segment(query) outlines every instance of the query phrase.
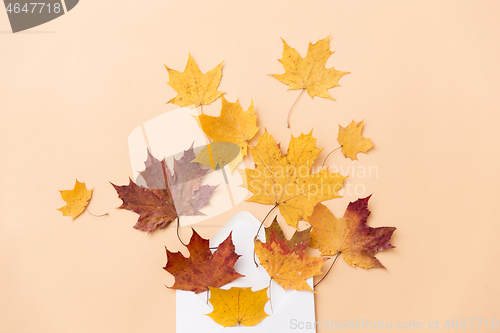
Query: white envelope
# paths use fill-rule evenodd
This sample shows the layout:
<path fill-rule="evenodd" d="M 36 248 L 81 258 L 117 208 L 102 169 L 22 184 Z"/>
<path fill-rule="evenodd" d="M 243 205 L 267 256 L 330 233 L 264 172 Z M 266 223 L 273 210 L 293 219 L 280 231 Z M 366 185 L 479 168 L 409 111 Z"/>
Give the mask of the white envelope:
<path fill-rule="evenodd" d="M 196 294 L 191 292 L 176 290 L 176 333 L 248 332 L 270 333 L 297 332 L 296 322 L 315 323 L 314 293 L 306 291 L 285 290 L 273 281 L 271 288 L 271 297 L 273 312 L 271 312 L 270 303 L 266 303 L 265 310 L 270 316 L 265 318 L 262 322 L 252 327 L 231 327 L 225 328 L 215 322 L 207 316 L 213 309 L 210 303 L 207 304 L 207 292 Z M 236 253 L 241 255 L 234 267 L 236 271 L 246 276 L 238 279 L 222 288 L 227 289 L 233 287 L 251 287 L 254 291 L 269 287 L 269 276 L 267 272 L 262 266 L 256 267 L 253 261 L 254 237 L 261 222 L 245 210 L 234 215 L 219 231 L 210 241 L 210 247 L 216 247 L 227 238 L 231 231 Z M 260 239 L 265 242 L 264 230 L 261 228 Z M 308 278 L 307 283 L 313 289 L 313 278 Z M 316 332 L 315 328 L 307 332 Z"/>
<path fill-rule="evenodd" d="M 209 143 L 204 133 L 192 116 L 198 115 L 195 109 L 184 107 L 165 113 L 146 122 L 132 131 L 128 139 L 130 158 L 135 182 L 141 185 L 146 185 L 138 173 L 146 168 L 144 164 L 147 158 L 147 149 L 159 160 L 166 158 L 167 165 L 172 170 L 174 157 L 178 160 L 186 149 L 187 151 L 193 143 L 196 153 Z M 190 225 L 218 215 L 234 207 L 245 199 L 248 193 L 247 189 L 240 187 L 242 183 L 241 175 L 236 171 L 231 173 L 228 165 L 217 171 L 210 170 L 203 178 L 201 185 L 219 185 L 212 195 L 208 205 L 200 209 L 204 216 L 183 216 L 180 220 L 182 226 Z M 239 163 L 238 168 L 244 168 L 243 162 Z"/>

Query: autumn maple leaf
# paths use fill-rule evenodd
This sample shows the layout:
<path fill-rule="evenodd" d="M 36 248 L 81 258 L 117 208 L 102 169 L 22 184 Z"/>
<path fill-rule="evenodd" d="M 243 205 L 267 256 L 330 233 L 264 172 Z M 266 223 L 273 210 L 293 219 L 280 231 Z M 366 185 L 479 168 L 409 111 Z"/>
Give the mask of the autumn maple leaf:
<path fill-rule="evenodd" d="M 215 309 L 207 315 L 220 325 L 227 327 L 238 325 L 249 326 L 254 326 L 259 323 L 269 315 L 264 310 L 265 305 L 269 299 L 267 293 L 268 288 L 266 288 L 253 292 L 250 287 L 246 288 L 233 287 L 228 290 L 210 287 L 210 296 L 209 300 Z"/>
<path fill-rule="evenodd" d="M 302 58 L 296 50 L 292 48 L 283 39 L 283 52 L 282 59 L 279 59 L 285 70 L 285 74 L 272 74 L 276 79 L 289 86 L 289 90 L 302 90 L 296 101 L 297 101 L 305 90 L 311 98 L 316 96 L 330 99 L 334 99 L 327 90 L 340 85 L 337 83 L 341 77 L 349 72 L 338 71 L 332 67 L 327 69 L 325 66 L 328 59 L 334 52 L 330 51 L 329 40 L 329 35 L 326 39 L 320 40 L 316 44 L 309 43 L 308 51 L 305 58 Z M 289 129 L 290 125 L 289 119 L 292 109 L 290 109 L 287 119 L 287 124 Z"/>
<path fill-rule="evenodd" d="M 369 150 L 374 146 L 370 140 L 362 137 L 361 133 L 363 128 L 363 120 L 359 124 L 353 121 L 345 128 L 339 125 L 338 139 L 337 140 L 341 146 L 343 155 L 353 160 L 357 160 L 357 154 L 361 152 L 365 153 Z"/>
<path fill-rule="evenodd" d="M 260 264 L 265 268 L 272 280 L 276 282 L 285 289 L 313 291 L 305 280 L 308 278 L 317 275 L 322 274 L 321 267 L 328 258 L 321 258 L 309 256 L 305 252 L 309 242 L 309 238 L 310 228 L 303 231 L 296 231 L 290 240 L 286 240 L 282 230 L 275 218 L 271 225 L 265 230 L 266 238 L 266 244 L 258 240 L 255 243 L 255 252 L 259 259 Z"/>
<path fill-rule="evenodd" d="M 72 190 L 60 190 L 61 195 L 62 199 L 66 201 L 66 205 L 57 209 L 63 213 L 63 216 L 71 216 L 73 220 L 81 214 L 85 209 L 91 200 L 93 189 L 87 190 L 86 186 L 84 182 L 79 182 L 77 179 L 75 185 Z"/>
<path fill-rule="evenodd" d="M 310 43 L 308 49 L 306 57 L 302 58 L 296 50 L 292 48 L 283 39 L 283 54 L 282 59 L 279 59 L 285 70 L 285 74 L 273 74 L 273 76 L 283 83 L 289 85 L 289 90 L 293 90 L 302 89 L 306 90 L 311 98 L 315 96 L 332 99 L 334 99 L 327 90 L 336 86 L 339 86 L 338 82 L 341 77 L 349 72 L 339 71 L 333 68 L 325 68 L 326 63 L 329 58 L 334 52 L 330 51 L 329 41 L 330 35 L 314 44 Z"/>
<path fill-rule="evenodd" d="M 174 159 L 174 164 L 173 173 L 167 168 L 164 169 L 166 173 L 168 183 L 176 211 L 179 216 L 185 216 L 204 215 L 199 209 L 207 205 L 213 192 L 218 186 L 204 185 L 200 185 L 203 177 L 208 171 L 208 169 L 202 169 L 197 162 L 192 162 L 196 157 L 194 153 L 193 146 L 191 146 L 178 161 Z M 154 163 L 158 174 L 160 171 L 158 160 Z M 145 175 L 142 172 L 143 178 Z M 145 178 L 146 182 L 149 181 Z"/>
<path fill-rule="evenodd" d="M 249 142 L 255 135 L 259 129 L 256 125 L 257 117 L 254 112 L 253 101 L 246 112 L 243 110 L 238 100 L 234 103 L 228 102 L 222 95 L 222 106 L 220 115 L 217 117 L 202 114 L 197 118 L 202 129 L 214 142 L 230 142 L 236 144 L 241 148 L 241 152 L 243 157 L 247 155 L 247 147 Z"/>
<path fill-rule="evenodd" d="M 365 268 L 384 267 L 374 255 L 378 252 L 395 247 L 390 244 L 390 239 L 396 227 L 382 227 L 374 228 L 367 226 L 367 219 L 370 213 L 367 207 L 370 196 L 350 202 L 342 218 L 336 218 L 325 205 L 319 204 L 315 207 L 314 212 L 308 220 L 312 226 L 310 247 L 319 249 L 322 256 L 330 256 L 341 255 L 348 264 Z"/>
<path fill-rule="evenodd" d="M 204 215 L 199 209 L 207 205 L 212 194 L 217 186 L 204 185 L 200 186 L 202 178 L 208 170 L 199 168 L 198 163 L 191 163 L 195 156 L 192 145 L 179 160 L 174 160 L 174 170 L 172 174 L 166 165 L 165 160 L 159 161 L 148 150 L 148 157 L 145 163 L 146 169 L 140 173 L 149 188 L 139 186 L 130 180 L 128 185 L 121 186 L 113 185 L 123 203 L 119 208 L 132 211 L 140 215 L 134 228 L 145 231 L 149 233 L 157 228 L 162 229 L 180 216 Z"/>
<path fill-rule="evenodd" d="M 187 64 L 183 73 L 179 72 L 166 66 L 169 76 L 168 84 L 179 94 L 166 103 L 172 103 L 182 107 L 186 106 L 195 105 L 195 107 L 202 105 L 208 105 L 224 94 L 224 92 L 217 91 L 222 75 L 222 62 L 217 66 L 205 74 L 203 74 L 190 54 L 189 54 Z"/>
<path fill-rule="evenodd" d="M 255 169 L 240 170 L 243 180 L 243 186 L 254 194 L 247 201 L 277 206 L 288 224 L 295 227 L 300 220 L 306 221 L 313 211 L 316 203 L 340 197 L 338 192 L 343 185 L 344 176 L 337 173 L 331 173 L 326 168 L 315 174 L 311 173 L 313 165 L 321 150 L 316 147 L 316 139 L 312 137 L 312 132 L 308 134 L 302 134 L 296 138 L 292 135 L 287 153 L 284 157 L 280 149 L 266 129 L 264 134 L 259 138 L 257 146 L 249 148 L 256 165 Z"/>
<path fill-rule="evenodd" d="M 209 240 L 201 238 L 193 229 L 193 234 L 187 247 L 190 254 L 189 258 L 184 257 L 180 252 L 173 253 L 166 249 L 167 259 L 166 265 L 164 269 L 175 277 L 175 282 L 173 286 L 168 288 L 190 291 L 198 293 L 208 290 L 209 286 L 219 288 L 243 276 L 235 271 L 233 267 L 240 255 L 236 254 L 231 234 L 219 245 L 213 254 L 209 247 Z"/>

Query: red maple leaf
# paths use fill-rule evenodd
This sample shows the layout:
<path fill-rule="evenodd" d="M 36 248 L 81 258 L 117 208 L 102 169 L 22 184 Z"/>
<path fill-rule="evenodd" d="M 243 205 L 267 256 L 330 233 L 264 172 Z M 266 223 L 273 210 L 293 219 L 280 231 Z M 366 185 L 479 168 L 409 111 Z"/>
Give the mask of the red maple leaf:
<path fill-rule="evenodd" d="M 189 259 L 185 257 L 179 252 L 173 253 L 166 249 L 167 259 L 166 265 L 163 269 L 175 276 L 175 282 L 173 286 L 168 288 L 190 291 L 198 293 L 208 290 L 211 287 L 219 288 L 243 276 L 234 270 L 234 266 L 240 255 L 236 254 L 231 233 L 218 247 L 213 254 L 209 248 L 209 240 L 200 237 L 193 228 L 193 234 L 187 247 L 190 253 Z"/>
<path fill-rule="evenodd" d="M 192 161 L 195 157 L 192 145 L 179 160 L 174 160 L 174 170 L 172 174 L 166 165 L 165 158 L 161 161 L 157 159 L 148 151 L 148 157 L 145 163 L 146 168 L 140 174 L 146 182 L 147 188 L 138 185 L 131 180 L 128 185 L 121 186 L 113 185 L 123 203 L 119 208 L 132 211 L 140 215 L 134 228 L 150 233 L 157 228 L 162 229 L 180 216 L 204 215 L 199 209 L 208 204 L 211 196 L 217 186 L 204 185 L 200 186 L 201 180 L 209 169 L 201 169 L 198 163 Z"/>

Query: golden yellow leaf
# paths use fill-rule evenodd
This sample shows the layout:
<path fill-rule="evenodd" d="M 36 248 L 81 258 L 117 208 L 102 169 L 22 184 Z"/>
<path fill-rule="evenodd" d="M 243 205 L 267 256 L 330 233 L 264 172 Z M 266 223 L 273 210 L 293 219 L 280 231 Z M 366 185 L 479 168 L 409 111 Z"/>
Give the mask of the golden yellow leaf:
<path fill-rule="evenodd" d="M 363 126 L 363 119 L 359 124 L 353 121 L 345 128 L 339 125 L 338 139 L 337 139 L 342 148 L 342 152 L 344 156 L 349 158 L 352 160 L 357 160 L 357 153 L 361 152 L 365 153 L 374 146 L 369 139 L 363 138 L 361 134 Z"/>
<path fill-rule="evenodd" d="M 389 249 L 394 247 L 389 241 L 396 227 L 384 227 L 372 228 L 367 225 L 367 219 L 371 212 L 367 209 L 370 196 L 358 200 L 349 204 L 342 218 L 336 218 L 326 206 L 319 204 L 315 207 L 313 215 L 309 218 L 309 222 L 312 226 L 310 247 L 319 249 L 322 256 L 328 256 L 341 255 L 348 264 L 365 268 L 384 267 L 375 256 L 377 252 Z"/>
<path fill-rule="evenodd" d="M 307 283 L 306 279 L 313 276 L 322 274 L 321 267 L 328 258 L 323 258 L 313 257 L 306 254 L 306 249 L 309 243 L 309 238 L 310 228 L 302 231 L 296 231 L 290 240 L 285 239 L 283 232 L 276 219 L 266 230 L 266 243 L 263 243 L 259 240 L 255 242 L 255 252 L 259 259 L 260 264 L 266 269 L 271 279 L 285 289 L 291 289 L 301 291 L 313 291 Z"/>
<path fill-rule="evenodd" d="M 217 91 L 222 75 L 222 62 L 217 66 L 205 74 L 203 74 L 194 60 L 189 53 L 188 61 L 185 69 L 182 73 L 170 68 L 165 65 L 169 75 L 169 80 L 167 83 L 179 94 L 166 103 L 172 103 L 183 107 L 193 105 L 197 107 L 201 105 L 208 105 L 224 94 L 223 92 Z"/>
<path fill-rule="evenodd" d="M 292 48 L 283 39 L 283 52 L 282 59 L 279 59 L 285 70 L 285 74 L 273 74 L 273 76 L 283 83 L 288 85 L 290 90 L 305 89 L 311 98 L 315 96 L 326 98 L 333 99 L 327 90 L 336 86 L 339 86 L 338 82 L 341 77 L 349 72 L 339 71 L 333 68 L 325 68 L 326 63 L 329 58 L 334 52 L 330 51 L 329 41 L 330 35 L 314 44 L 310 43 L 306 57 L 302 58 L 296 50 Z"/>
<path fill-rule="evenodd" d="M 255 136 L 259 129 L 256 125 L 257 117 L 254 111 L 253 100 L 247 111 L 243 110 L 238 100 L 234 103 L 228 102 L 222 95 L 222 107 L 220 115 L 221 116 L 215 117 L 202 114 L 198 117 L 196 117 L 203 131 L 215 142 L 230 142 L 239 145 L 243 157 L 247 155 L 247 147 L 250 140 Z"/>
<path fill-rule="evenodd" d="M 73 220 L 83 212 L 87 206 L 92 196 L 93 189 L 87 190 L 84 182 L 80 183 L 77 179 L 73 190 L 60 190 L 61 196 L 63 200 L 68 203 L 64 206 L 57 209 L 62 212 L 64 216 L 71 216 Z"/>
<path fill-rule="evenodd" d="M 210 296 L 209 300 L 214 308 L 213 312 L 206 314 L 216 322 L 224 327 L 228 327 L 236 325 L 253 326 L 259 323 L 269 315 L 264 310 L 265 305 L 269 299 L 267 296 L 267 288 L 253 292 L 250 288 L 243 288 L 233 287 L 228 290 L 210 287 Z"/>
<path fill-rule="evenodd" d="M 242 186 L 248 189 L 254 195 L 246 201 L 277 206 L 288 224 L 295 227 L 300 220 L 307 221 L 307 217 L 311 215 L 316 203 L 340 197 L 338 191 L 342 188 L 345 177 L 337 173 L 331 173 L 327 169 L 323 169 L 316 173 L 311 172 L 315 160 L 321 151 L 316 146 L 316 140 L 312 135 L 312 131 L 308 134 L 302 134 L 296 138 L 292 135 L 287 153 L 284 157 L 273 138 L 267 131 L 259 138 L 257 146 L 249 148 L 256 165 L 255 169 L 240 170 L 243 180 Z"/>

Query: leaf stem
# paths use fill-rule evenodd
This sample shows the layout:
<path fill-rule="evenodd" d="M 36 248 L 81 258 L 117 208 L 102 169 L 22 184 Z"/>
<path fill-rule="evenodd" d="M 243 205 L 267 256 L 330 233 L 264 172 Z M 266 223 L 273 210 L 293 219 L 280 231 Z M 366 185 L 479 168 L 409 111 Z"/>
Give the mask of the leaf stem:
<path fill-rule="evenodd" d="M 91 215 L 95 217 L 102 217 L 110 215 L 107 213 L 102 214 L 100 215 L 96 215 L 92 213 L 88 210 L 88 208 L 85 210 Z"/>
<path fill-rule="evenodd" d="M 186 246 L 187 248 L 187 244 L 184 243 L 181 238 L 179 233 L 180 225 L 180 219 L 178 215 L 177 217 L 177 226 L 176 228 L 177 236 L 182 245 Z"/>
<path fill-rule="evenodd" d="M 304 92 L 305 90 L 305 88 L 303 88 L 301 92 L 293 104 L 289 111 L 287 119 L 287 128 L 290 128 L 290 116 L 293 109 L 297 102 Z"/>
<path fill-rule="evenodd" d="M 269 287 L 269 299 L 271 311 L 272 314 L 273 312 L 272 300 L 271 297 L 272 299 L 271 288 L 272 282 L 272 278 L 270 278 Z"/>
<path fill-rule="evenodd" d="M 325 158 L 321 167 L 323 167 L 324 166 L 327 159 L 332 153 L 339 149 L 343 147 L 342 145 L 338 147 L 331 151 Z"/>
<path fill-rule="evenodd" d="M 275 204 L 267 214 L 261 223 L 257 231 L 257 233 L 254 239 L 255 241 L 257 238 L 261 228 L 265 222 L 265 221 L 270 214 L 278 205 L 279 204 Z"/>
<path fill-rule="evenodd" d="M 338 252 L 333 261 L 332 264 L 328 270 L 322 278 L 315 284 L 314 283 L 314 288 L 320 284 L 329 273 L 332 268 L 337 260 L 337 259 L 341 253 L 342 252 Z"/>
<path fill-rule="evenodd" d="M 255 237 L 254 238 L 254 242 L 257 241 L 259 232 L 263 225 L 265 221 L 270 214 L 278 205 L 278 203 L 276 203 L 267 214 L 263 220 L 262 221 L 258 229 Z M 255 246 L 254 248 L 253 259 L 256 266 L 257 267 L 258 267 L 258 263 L 257 265 L 256 259 Z"/>

